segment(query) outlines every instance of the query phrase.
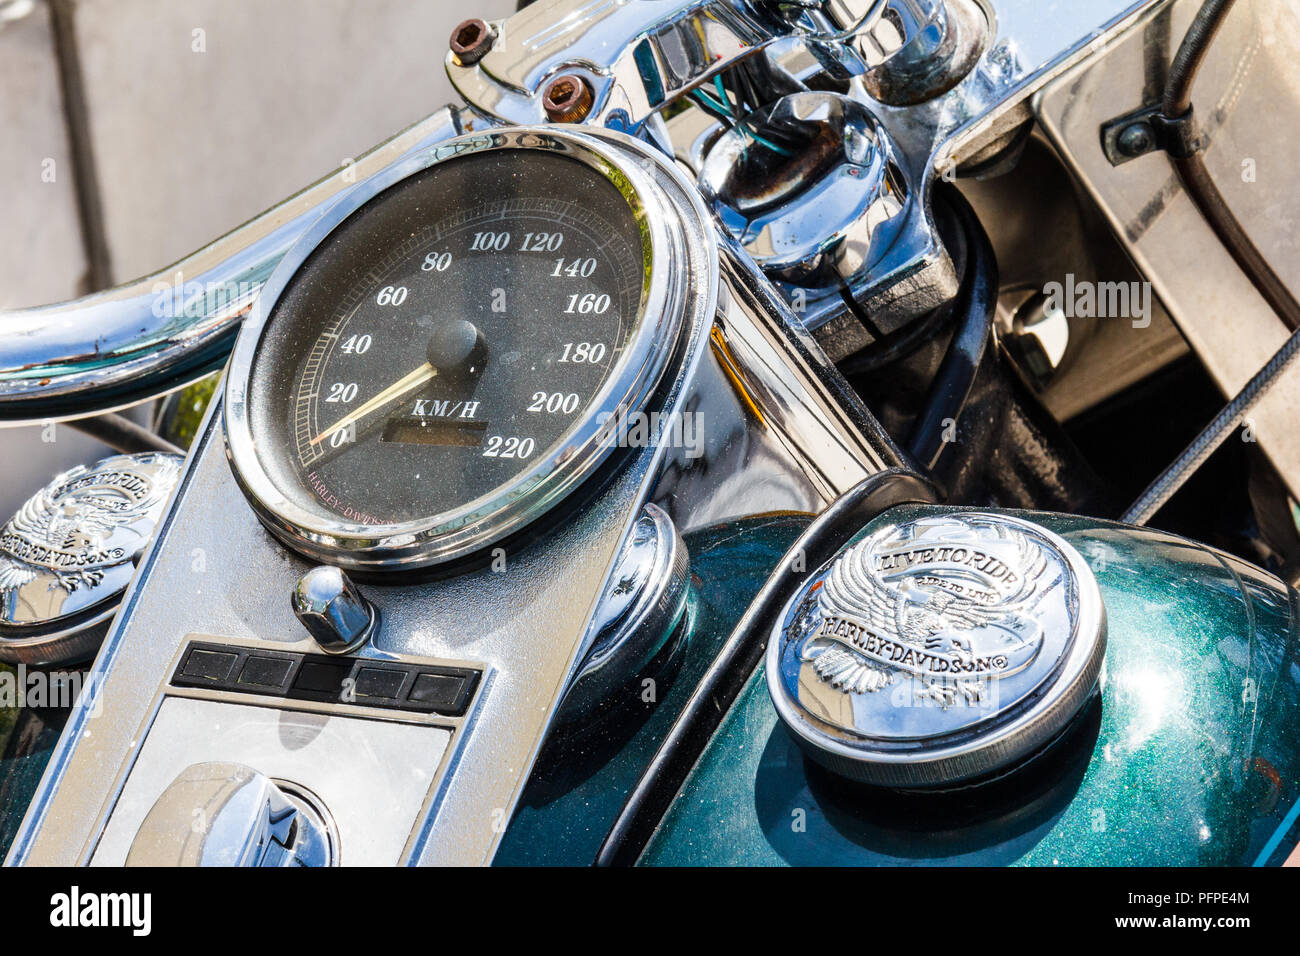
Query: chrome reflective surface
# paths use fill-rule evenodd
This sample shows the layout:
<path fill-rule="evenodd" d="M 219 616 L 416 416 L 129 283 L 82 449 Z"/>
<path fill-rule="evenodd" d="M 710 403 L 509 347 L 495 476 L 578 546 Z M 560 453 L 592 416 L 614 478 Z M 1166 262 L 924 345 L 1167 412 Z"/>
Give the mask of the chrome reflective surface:
<path fill-rule="evenodd" d="M 982 52 L 990 31 L 990 20 L 975 0 L 890 0 L 884 14 L 871 29 L 858 35 L 854 41 L 868 62 L 875 65 L 863 75 L 863 84 L 872 97 L 879 102 L 897 106 L 915 105 L 941 95 L 961 80 L 972 68 Z"/>
<path fill-rule="evenodd" d="M 0 660 L 38 664 L 77 661 L 90 657 L 103 636 L 103 625 L 115 612 L 140 558 L 152 538 L 180 474 L 182 459 L 170 453 L 110 456 L 90 466 L 78 466 L 62 474 L 30 498 L 0 530 Z"/>
<path fill-rule="evenodd" d="M 546 122 L 541 93 L 547 80 L 563 72 L 581 76 L 592 87 L 594 102 L 588 122 L 627 130 L 637 126 L 685 91 L 777 39 L 797 33 L 819 39 L 830 38 L 849 27 L 854 32 L 870 28 L 884 12 L 884 0 L 860 0 L 856 3 L 791 4 L 783 11 L 762 0 L 543 0 L 494 25 L 498 37 L 490 51 L 473 65 L 466 66 L 450 51 L 446 59 L 448 76 L 469 105 L 513 125 Z M 788 11 L 799 18 L 791 24 L 782 17 Z"/>
<path fill-rule="evenodd" d="M 111 817 L 82 862 L 97 866 L 205 864 L 209 859 L 224 865 L 396 865 L 453 733 L 449 729 L 428 724 L 337 716 L 191 697 L 169 696 L 160 701 L 148 735 L 141 740 L 125 779 L 116 783 Z"/>
<path fill-rule="evenodd" d="M 760 45 L 791 36 L 791 30 L 770 31 L 770 22 L 742 3 L 719 0 L 558 0 L 534 4 L 505 22 L 513 34 L 473 67 L 447 66 L 470 109 L 448 107 L 175 266 L 133 283 L 58 305 L 0 313 L 0 424 L 74 417 L 125 406 L 179 387 L 218 367 L 233 344 L 234 333 L 279 260 L 332 198 L 408 153 L 461 133 L 505 122 L 541 122 L 541 82 L 576 56 L 575 73 L 620 92 L 586 120 L 602 123 L 652 108 L 640 75 L 678 77 L 671 83 L 697 82 Z M 1108 35 L 1162 0 L 1100 0 L 1086 4 L 1057 4 L 1046 17 L 1038 0 L 998 0 L 993 35 L 976 65 L 950 92 L 914 110 L 881 106 L 881 117 L 908 158 L 905 169 L 924 192 L 932 176 L 981 154 L 1028 117 L 1024 102 L 1059 73 L 1106 48 Z M 897 250 L 880 270 L 881 306 L 911 297 L 911 312 L 931 307 L 954 290 L 918 277 L 942 259 L 930 224 Z M 801 40 L 821 55 L 861 73 L 863 53 L 827 39 L 845 28 L 887 30 L 882 3 L 871 1 L 803 11 Z M 821 339 L 833 355 L 845 355 L 868 342 L 856 320 L 809 314 L 810 325 L 828 325 Z M 920 0 L 901 0 L 890 7 L 900 24 L 915 23 L 927 37 L 933 6 Z M 687 87 L 669 85 L 656 94 L 664 102 Z M 896 40 L 873 40 L 886 51 Z M 703 49 L 716 59 L 691 59 Z M 876 17 L 857 25 L 864 12 Z"/>
<path fill-rule="evenodd" d="M 566 720 L 588 715 L 597 705 L 605 701 L 613 691 L 640 671 L 669 641 L 685 613 L 690 581 L 690 557 L 686 546 L 667 514 L 654 504 L 647 504 L 626 540 L 589 625 L 595 636 L 590 639 L 590 650 L 564 698 Z"/>
<path fill-rule="evenodd" d="M 869 106 L 898 142 L 903 170 L 914 185 L 914 198 L 902 233 L 855 296 L 874 317 L 885 332 L 949 299 L 956 291 L 956 281 L 928 210 L 932 179 L 962 165 L 983 160 L 1031 116 L 1026 104 L 1042 86 L 1067 68 L 1104 50 L 1109 36 L 1159 0 L 1116 0 L 1054 5 L 1047 16 L 1040 0 L 931 3 L 926 0 L 901 0 L 860 23 L 867 4 L 803 4 L 805 17 L 826 17 L 821 29 L 805 21 L 764 37 L 762 55 L 790 56 L 792 49 L 845 76 L 868 74 L 851 86 L 851 94 Z M 532 5 L 495 27 L 515 31 L 515 46 L 499 43 L 486 58 L 470 69 L 448 63 L 448 71 L 461 94 L 482 113 L 511 123 L 542 120 L 540 83 L 563 70 L 580 75 L 598 89 L 642 90 L 640 67 L 653 76 L 660 66 L 648 56 L 643 64 L 624 51 L 651 50 L 658 38 L 635 31 L 645 27 L 640 17 L 659 15 L 670 24 L 680 5 L 637 2 L 560 0 Z M 953 42 L 953 21 L 960 21 L 979 43 L 965 42 L 956 47 L 967 56 L 981 50 L 972 66 L 955 54 L 950 78 L 957 82 L 948 92 L 918 106 L 896 107 L 871 98 L 872 66 L 894 64 L 901 89 L 923 88 L 937 76 L 928 72 Z M 836 297 L 812 298 L 799 313 L 833 359 L 843 357 L 871 343 L 875 339 Z M 606 124 L 614 114 L 631 119 L 636 111 L 594 109 L 584 122 Z M 751 22 L 723 29 L 731 53 Z M 714 72 L 714 64 L 704 61 L 684 71 L 704 80 Z M 696 50 L 708 31 L 694 26 L 686 50 Z M 528 69 L 512 73 L 512 63 L 524 61 L 524 49 L 537 52 Z M 860 41 L 851 47 L 834 38 L 845 31 Z M 687 25 L 699 4 L 684 4 Z M 637 100 L 644 112 L 652 107 L 645 97 Z M 875 92 L 888 97 L 878 81 Z"/>
<path fill-rule="evenodd" d="M 364 597 L 344 571 L 334 567 L 322 566 L 311 569 L 298 580 L 291 597 L 294 613 L 322 650 L 331 654 L 345 654 L 358 648 L 373 636 L 379 622 L 378 613 L 373 604 Z"/>
<path fill-rule="evenodd" d="M 419 567 L 444 562 L 478 550 L 524 528 L 564 498 L 609 457 L 620 439 L 612 423 L 641 411 L 676 350 L 690 296 L 689 277 L 681 270 L 685 255 L 680 232 L 672 228 L 672 203 L 659 185 L 628 155 L 577 129 L 505 130 L 459 138 L 397 163 L 354 189 L 323 213 L 285 257 L 262 292 L 238 340 L 226 379 L 224 410 L 228 450 L 234 474 L 269 529 L 291 547 L 313 558 L 351 568 Z M 255 434 L 249 408 L 255 359 L 267 325 L 296 271 L 322 241 L 366 203 L 409 176 L 460 156 L 502 149 L 550 151 L 577 160 L 619 185 L 648 233 L 651 250 L 647 288 L 634 321 L 635 330 L 603 385 L 564 436 L 520 474 L 455 509 L 397 524 L 372 525 L 309 511 L 279 488 L 257 450 L 266 438 Z"/>
<path fill-rule="evenodd" d="M 481 863 L 492 858 L 556 712 L 591 650 L 595 610 L 613 583 L 617 560 L 648 502 L 660 508 L 682 535 L 733 518 L 782 512 L 814 513 L 884 463 L 897 466 L 901 456 L 793 313 L 744 254 L 716 238 L 697 191 L 681 171 L 642 143 L 603 133 L 607 147 L 621 149 L 664 190 L 685 252 L 680 270 L 692 279 L 683 340 L 657 401 L 662 423 L 583 504 L 506 553 L 498 566 L 465 566 L 426 580 L 397 580 L 365 591 L 384 623 L 356 657 L 476 667 L 484 674 L 471 709 L 462 717 L 408 716 L 351 705 L 268 700 L 254 708 L 213 691 L 169 687 L 167 680 L 190 638 L 311 654 L 317 649 L 294 616 L 286 597 L 311 565 L 268 536 L 233 480 L 222 449 L 219 412 L 211 412 L 193 451 L 177 498 L 96 662 L 90 695 L 75 710 L 10 852 L 9 864 L 123 860 L 140 822 L 171 779 L 195 760 L 230 760 L 311 789 L 338 822 L 342 862 Z M 393 812 L 357 814 L 362 790 L 385 780 L 401 767 L 404 802 Z M 436 736 L 442 749 L 410 745 L 379 773 L 372 769 L 395 729 Z M 280 725 L 304 728 L 305 752 L 272 748 Z M 314 750 L 313 722 L 332 743 L 329 752 Z M 248 731 L 211 733 L 213 723 L 229 727 L 232 716 Z M 108 717 L 88 723 L 96 703 Z"/>
<path fill-rule="evenodd" d="M 485 666 L 485 699 L 466 719 L 435 724 L 444 739 L 401 814 L 381 822 L 389 862 L 479 862 L 490 859 L 549 720 L 582 680 L 653 634 L 620 630 L 619 623 L 639 614 L 622 582 L 643 596 L 657 580 L 672 594 L 680 577 L 662 572 L 665 542 L 678 542 L 674 525 L 688 531 L 724 518 L 781 509 L 815 511 L 857 479 L 897 456 L 800 323 L 834 322 L 835 314 L 794 315 L 734 240 L 718 239 L 719 263 L 712 262 L 713 241 L 686 179 L 666 172 L 647 148 L 614 138 L 603 145 L 627 151 L 629 174 L 643 174 L 667 194 L 663 207 L 682 217 L 691 331 L 672 367 L 663 407 L 707 421 L 696 449 L 659 439 L 633 453 L 585 512 L 547 529 L 547 540 L 511 549 L 505 569 L 471 570 L 458 579 L 397 584 L 374 597 L 386 621 L 397 625 L 355 653 L 379 660 L 414 656 Z M 84 861 L 99 853 L 94 840 L 109 832 L 103 859 L 120 858 L 137 811 L 165 780 L 136 783 L 132 749 L 145 733 L 155 760 L 181 752 L 187 724 L 162 716 L 178 697 L 164 683 L 184 635 L 216 630 L 219 639 L 312 650 L 283 601 L 310 565 L 272 543 L 244 505 L 221 461 L 221 437 L 210 422 L 203 433 L 178 506 L 97 667 L 108 683 L 94 691 L 116 707 L 111 726 L 95 725 L 94 739 L 81 736 L 85 715 L 75 718 L 15 850 L 14 861 Z M 901 173 L 913 178 L 913 219 L 888 248 L 871 249 L 879 286 L 897 297 L 935 295 L 942 281 L 917 282 L 920 267 L 940 269 L 942 258 L 927 212 L 927 184 L 944 169 L 979 161 L 1030 115 L 1025 100 L 1069 64 L 1102 50 L 1107 34 L 1069 31 L 1112 15 L 1121 19 L 1140 5 L 1100 4 L 1066 10 L 1031 34 L 1024 4 L 1007 0 L 988 50 L 949 95 L 912 112 L 869 103 L 867 79 L 855 83 L 850 103 L 878 111 L 879 133 L 896 139 Z M 79 409 L 125 400 L 192 374 L 171 358 L 158 360 L 153 378 L 110 380 L 116 357 L 103 366 L 106 377 L 62 394 Z M 808 246 L 844 235 L 844 224 L 800 220 L 797 206 L 777 211 L 795 220 Z M 360 602 L 347 602 L 341 622 L 323 641 L 348 651 L 360 630 Z M 224 314 L 207 296 L 186 321 L 237 323 L 248 310 Z M 653 558 L 641 533 L 648 507 L 659 507 L 671 533 L 657 523 Z M 45 418 L 58 403 L 29 405 L 19 396 L 23 415 Z M 299 721 L 302 714 L 263 707 L 266 721 Z M 374 728 L 360 726 L 350 744 L 365 751 Z M 302 544 L 302 534 L 270 521 L 281 538 Z M 231 554 L 210 554 L 213 537 L 230 541 Z M 798 42 L 824 46 L 833 36 L 824 31 Z M 587 136 L 551 129 L 538 137 Z M 102 781 L 104 765 L 123 769 Z M 479 127 L 491 121 L 466 112 Z M 540 509 L 518 524 L 536 522 Z"/>
<path fill-rule="evenodd" d="M 828 504 L 867 475 L 901 464 L 903 456 L 804 325 L 750 257 L 728 239 L 721 240 L 721 268 L 729 293 L 720 307 L 711 332 L 711 346 L 721 372 L 746 408 L 756 414 L 760 430 L 798 465 L 799 473 L 815 488 L 818 498 Z M 755 506 L 761 501 L 763 484 L 745 489 L 746 500 Z M 712 506 L 709 511 L 715 521 L 741 514 Z"/>
<path fill-rule="evenodd" d="M 766 674 L 777 713 L 814 760 L 851 779 L 894 787 L 943 787 L 1004 770 L 1045 746 L 1073 720 L 1096 689 L 1105 647 L 1105 609 L 1092 572 L 1071 545 L 1050 532 L 1018 518 L 990 513 L 957 511 L 876 526 L 812 576 L 792 600 L 769 641 Z"/>
<path fill-rule="evenodd" d="M 956 281 L 929 211 L 931 187 L 938 176 L 953 177 L 957 168 L 974 166 L 998 154 L 1032 115 L 1028 105 L 1039 90 L 1061 72 L 1106 50 L 1108 39 L 1159 0 L 1102 0 L 1098 2 L 1053 4 L 1047 16 L 1041 0 L 979 0 L 990 29 L 978 60 L 949 92 L 916 106 L 896 107 L 874 100 L 862 81 L 854 81 L 850 93 L 865 102 L 894 139 L 901 167 L 912 185 L 912 209 L 900 237 L 873 271 L 871 282 L 853 292 L 881 328 L 893 328 L 949 299 L 956 291 Z M 831 357 L 840 358 L 871 344 L 875 337 L 829 298 L 810 301 L 803 316 Z M 950 16 L 958 5 L 949 3 Z"/>
<path fill-rule="evenodd" d="M 234 763 L 209 762 L 190 765 L 169 785 L 143 820 L 124 865 L 129 866 L 184 866 L 253 867 L 330 866 L 338 859 L 327 818 L 307 797 L 284 788 L 254 769 Z"/>
<path fill-rule="evenodd" d="M 898 237 L 909 190 L 889 135 L 864 105 L 835 93 L 806 92 L 791 94 L 746 116 L 742 124 L 722 134 L 708 153 L 699 174 L 700 189 L 732 236 L 770 277 L 807 290 L 810 297 L 838 296 L 842 287 L 861 284 Z"/>
<path fill-rule="evenodd" d="M 1227 554 L 1170 534 L 1072 515 L 1020 514 L 1067 540 L 1089 562 L 1106 602 L 1108 627 L 1105 675 L 1101 696 L 1044 755 L 1003 779 L 955 791 L 890 791 L 842 780 L 805 758 L 773 708 L 762 674 L 756 672 L 701 759 L 639 862 L 658 865 L 931 866 L 1260 866 L 1281 864 L 1289 855 L 1300 766 L 1300 674 L 1294 663 L 1300 632 L 1295 589 Z M 886 520 L 914 517 L 925 509 L 901 508 Z"/>

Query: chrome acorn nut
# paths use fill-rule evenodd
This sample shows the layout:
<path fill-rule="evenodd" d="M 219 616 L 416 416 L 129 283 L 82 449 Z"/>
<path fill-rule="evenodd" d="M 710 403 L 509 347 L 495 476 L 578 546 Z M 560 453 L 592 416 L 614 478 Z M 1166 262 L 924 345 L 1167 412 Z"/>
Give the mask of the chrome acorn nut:
<path fill-rule="evenodd" d="M 362 646 L 375 633 L 380 615 L 374 605 L 361 594 L 348 576 L 339 568 L 318 565 L 300 578 L 292 594 L 292 606 L 295 614 L 323 651 L 330 654 L 345 654 Z"/>

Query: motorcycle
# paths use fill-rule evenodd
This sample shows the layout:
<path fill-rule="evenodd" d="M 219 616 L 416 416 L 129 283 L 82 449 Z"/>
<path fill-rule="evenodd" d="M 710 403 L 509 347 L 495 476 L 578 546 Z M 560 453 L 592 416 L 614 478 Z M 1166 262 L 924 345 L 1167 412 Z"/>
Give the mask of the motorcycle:
<path fill-rule="evenodd" d="M 1263 7 L 1220 0 L 1094 0 L 1048 11 L 1029 0 L 537 0 L 502 21 L 464 20 L 449 37 L 444 67 L 460 99 L 165 271 L 73 302 L 0 313 L 0 422 L 73 421 L 119 451 L 54 478 L 0 530 L 0 654 L 16 687 L 49 689 L 16 709 L 0 775 L 0 836 L 10 865 L 1278 865 L 1300 843 L 1300 670 L 1297 666 L 1300 450 L 1287 427 L 1300 306 L 1267 255 L 1282 239 L 1267 200 L 1233 183 L 1239 130 L 1257 136 L 1260 109 L 1289 110 L 1286 92 L 1249 93 L 1285 53 Z M 161 400 L 153 429 L 119 413 Z"/>

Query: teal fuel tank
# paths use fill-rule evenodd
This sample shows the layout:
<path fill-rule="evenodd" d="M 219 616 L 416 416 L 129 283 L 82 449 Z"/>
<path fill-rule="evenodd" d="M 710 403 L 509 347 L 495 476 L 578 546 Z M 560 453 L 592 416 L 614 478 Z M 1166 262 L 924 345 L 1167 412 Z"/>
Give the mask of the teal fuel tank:
<path fill-rule="evenodd" d="M 888 528 L 944 521 L 969 510 L 910 505 L 885 512 L 853 538 L 840 555 L 876 540 L 870 561 L 813 576 L 812 596 L 821 616 L 808 625 L 793 601 L 774 640 L 789 642 L 799 626 L 800 655 L 792 669 L 778 646 L 752 675 L 694 767 L 640 857 L 642 865 L 1014 865 L 1162 866 L 1267 865 L 1282 862 L 1300 838 L 1300 660 L 1297 647 L 1296 593 L 1282 581 L 1230 555 L 1169 534 L 1078 517 L 1022 513 L 1005 516 L 1022 534 L 1004 535 L 974 558 L 948 547 L 903 570 L 916 550 L 886 539 Z M 830 731 L 873 720 L 868 747 L 844 733 L 844 755 L 818 753 L 817 736 L 777 710 L 768 684 L 774 659 L 789 672 L 770 683 L 815 690 L 811 723 Z M 899 600 L 858 616 L 895 614 L 897 627 L 860 627 L 835 616 L 834 592 L 864 595 L 875 567 L 903 582 Z M 949 640 L 934 614 L 985 624 L 1003 597 L 1036 609 L 1042 628 L 1021 614 L 1001 615 L 1001 650 L 983 651 Z M 1001 668 L 1017 699 L 997 702 L 988 721 L 962 716 L 960 694 L 980 695 L 979 681 L 934 679 L 935 670 Z M 931 710 L 897 713 L 881 705 L 884 663 L 903 656 L 915 664 L 909 686 L 924 688 Z M 1032 596 L 1006 565 L 1034 568 L 1058 552 L 1084 564 Z M 1085 604 L 1094 581 L 1105 622 L 1074 619 L 1078 639 L 1053 646 L 1050 639 L 1073 595 Z M 910 636 L 903 652 L 873 636 L 883 629 Z M 980 749 L 990 734 L 987 724 L 1007 730 L 997 747 Z M 915 754 L 928 748 L 940 756 L 917 772 Z M 942 731 L 942 747 L 929 747 L 925 735 Z M 900 760 L 912 777 L 891 778 Z M 939 602 L 915 595 L 940 590 Z M 949 573 L 958 564 L 979 574 Z"/>

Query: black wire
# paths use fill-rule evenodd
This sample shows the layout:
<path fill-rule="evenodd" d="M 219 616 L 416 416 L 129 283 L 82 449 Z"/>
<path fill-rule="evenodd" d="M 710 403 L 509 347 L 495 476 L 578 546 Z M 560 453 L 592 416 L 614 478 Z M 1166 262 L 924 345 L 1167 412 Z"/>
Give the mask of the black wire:
<path fill-rule="evenodd" d="M 1187 158 L 1170 157 L 1183 188 L 1237 264 L 1288 329 L 1300 330 L 1300 304 L 1252 241 L 1223 198 L 1201 156 L 1198 152 Z"/>
<path fill-rule="evenodd" d="M 729 94 L 726 101 L 715 106 L 717 91 L 713 84 L 705 83 L 686 95 L 702 111 L 724 123 L 730 129 L 736 129 L 745 134 L 760 138 L 770 147 L 797 152 L 807 147 L 807 138 L 777 127 L 765 128 L 760 132 L 752 115 L 764 102 L 742 62 L 721 76 L 721 81 Z M 722 111 L 717 106 L 726 107 Z"/>
<path fill-rule="evenodd" d="M 720 120 L 729 129 L 734 127 L 734 118 L 714 107 L 709 100 L 702 96 L 692 93 L 687 95 L 695 105 L 703 111 L 714 118 Z"/>
<path fill-rule="evenodd" d="M 913 427 L 907 448 L 914 459 L 927 468 L 934 468 L 944 448 L 945 422 L 958 418 L 969 396 L 991 335 L 997 300 L 999 272 L 993 247 L 975 212 L 957 189 L 950 186 L 943 195 L 960 227 L 967 252 L 965 274 L 953 308 L 957 323 L 943 360 L 930 388 L 926 402 Z"/>
<path fill-rule="evenodd" d="M 1207 0 L 1201 7 L 1187 31 L 1170 65 L 1162 99 L 1162 112 L 1171 119 L 1181 117 L 1191 109 L 1191 92 L 1196 77 L 1212 42 L 1236 0 Z"/>
<path fill-rule="evenodd" d="M 1185 191 L 1227 250 L 1261 295 L 1290 330 L 1300 329 L 1300 304 L 1255 245 L 1222 196 L 1202 158 L 1200 150 L 1185 157 L 1171 156 L 1171 162 Z M 1235 0 L 1208 0 L 1200 8 L 1173 58 L 1162 99 L 1162 111 L 1167 121 L 1190 119 L 1192 87 L 1211 44 L 1233 6 Z"/>
<path fill-rule="evenodd" d="M 1131 524 L 1144 525 L 1237 428 L 1246 414 L 1274 383 L 1300 356 L 1300 329 L 1292 334 L 1278 351 L 1216 416 L 1180 455 L 1143 493 L 1120 519 Z"/>
<path fill-rule="evenodd" d="M 1169 156 L 1183 189 L 1259 293 L 1293 333 L 1286 343 L 1179 456 L 1150 485 L 1124 515 L 1124 520 L 1143 525 L 1175 494 L 1237 426 L 1242 415 L 1259 400 L 1294 359 L 1300 344 L 1300 304 L 1266 261 L 1233 214 L 1217 188 L 1198 150 L 1187 157 Z M 1161 107 L 1167 121 L 1190 118 L 1192 88 L 1207 52 L 1236 0 L 1208 0 L 1199 9 L 1171 63 Z"/>
<path fill-rule="evenodd" d="M 758 94 L 745 66 L 742 62 L 729 71 L 723 83 L 729 81 L 734 85 L 737 97 L 742 108 L 742 115 L 762 105 L 762 99 Z"/>

